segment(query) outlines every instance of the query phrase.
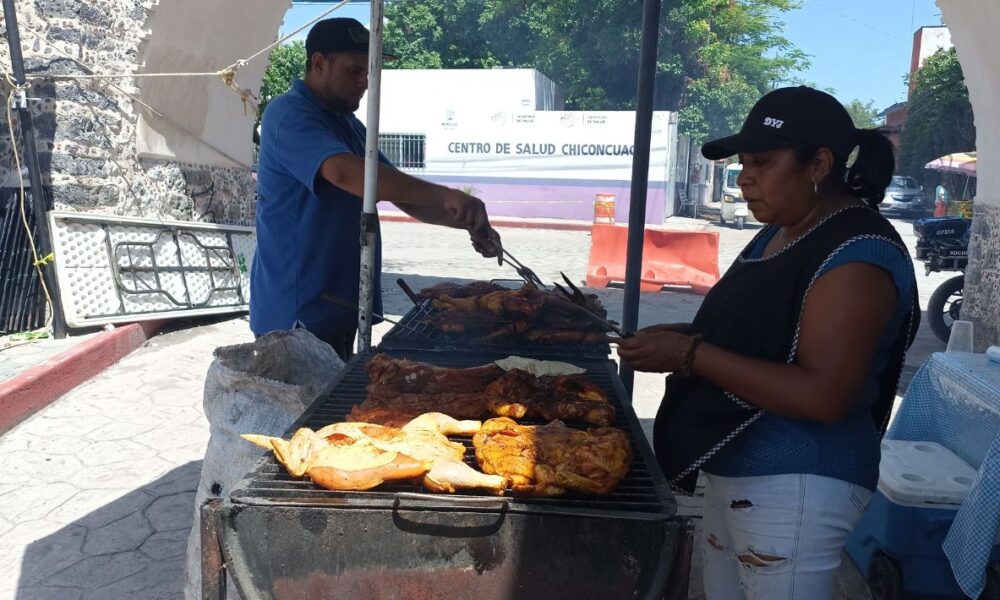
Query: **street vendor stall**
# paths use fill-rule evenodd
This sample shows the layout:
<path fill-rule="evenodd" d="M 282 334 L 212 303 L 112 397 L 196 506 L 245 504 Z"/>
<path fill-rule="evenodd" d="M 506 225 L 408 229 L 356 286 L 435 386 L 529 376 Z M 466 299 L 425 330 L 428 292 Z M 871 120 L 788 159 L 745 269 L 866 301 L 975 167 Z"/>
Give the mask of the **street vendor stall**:
<path fill-rule="evenodd" d="M 371 2 L 366 162 L 358 323 L 360 352 L 342 371 L 333 393 L 316 401 L 282 438 L 253 435 L 244 438 L 273 450 L 230 496 L 204 504 L 201 515 L 204 598 L 221 597 L 230 581 L 244 599 L 318 596 L 331 589 L 344 596 L 445 598 L 480 597 L 662 598 L 687 592 L 686 525 L 675 517 L 676 505 L 630 403 L 631 373 L 619 374 L 602 331 L 587 332 L 585 314 L 569 320 L 551 307 L 570 302 L 546 287 L 505 250 L 504 256 L 530 284 L 504 298 L 512 303 L 499 308 L 485 301 L 455 320 L 431 313 L 426 299 L 394 327 L 376 353 L 370 348 L 374 287 L 377 216 L 375 209 L 384 2 Z M 645 0 L 638 94 L 624 330 L 635 330 L 648 170 L 659 0 Z M 517 368 L 500 377 L 489 364 L 513 355 L 520 365 L 526 356 L 554 359 L 580 372 L 582 380 L 552 380 Z M 372 379 L 373 368 L 385 363 L 410 370 L 386 398 Z M 488 392 L 467 393 L 468 370 L 498 376 Z M 544 386 L 534 403 L 503 395 L 507 386 Z M 569 398 L 555 403 L 551 394 L 566 394 L 567 386 L 596 401 Z M 601 308 L 580 297 L 579 311 L 592 314 Z M 504 318 L 488 317 L 492 330 L 482 331 L 482 315 L 493 311 Z M 494 417 L 484 422 L 458 419 L 478 418 L 486 405 Z M 448 308 L 460 308 L 469 298 L 452 296 Z M 492 289 L 494 300 L 508 293 Z"/>
<path fill-rule="evenodd" d="M 550 319 L 529 321 L 519 333 L 486 340 L 505 326 L 503 319 L 457 331 L 448 327 L 470 320 L 439 318 L 450 312 L 464 313 L 461 293 L 432 288 L 422 291 L 424 298 L 391 330 L 377 349 L 364 352 L 347 364 L 330 396 L 319 398 L 288 431 L 319 431 L 320 453 L 306 458 L 308 478 L 293 476 L 295 452 L 280 439 L 244 436 L 254 442 L 273 443 L 275 456 L 268 455 L 229 497 L 212 501 L 202 508 L 203 598 L 218 598 L 223 593 L 226 573 L 242 598 L 302 597 L 332 588 L 346 596 L 443 598 L 663 598 L 686 593 L 685 525 L 675 517 L 676 505 L 644 435 L 605 342 L 591 337 L 529 341 L 530 331 L 552 332 Z M 465 459 L 463 465 L 397 480 L 394 469 L 379 471 L 380 486 L 350 465 L 331 459 L 339 447 L 353 446 L 362 431 L 384 442 L 427 444 L 433 437 Z M 458 421 L 465 431 L 403 441 L 418 432 L 414 422 L 428 419 L 428 408 L 462 419 L 511 414 L 481 421 Z M 484 281 L 468 286 L 486 292 L 478 297 L 513 299 L 524 310 L 519 290 L 497 291 Z M 502 475 L 508 482 L 497 488 L 485 473 Z M 567 302 L 554 293 L 544 297 L 549 304 Z M 567 369 L 571 375 L 548 377 L 552 369 Z M 372 451 L 359 447 L 354 459 Z M 402 428 L 372 423 L 405 423 Z M 543 306 L 535 313 L 554 314 Z M 624 443 L 625 455 L 613 450 Z"/>
<path fill-rule="evenodd" d="M 943 156 L 927 163 L 924 168 L 945 175 L 953 176 L 953 183 L 956 179 L 959 185 L 952 185 L 952 192 L 956 195 L 945 208 L 947 215 L 972 219 L 971 199 L 975 194 L 978 158 L 976 151 L 954 153 Z M 935 214 L 935 216 L 945 216 L 945 214 Z M 958 194 L 959 186 L 962 191 Z"/>

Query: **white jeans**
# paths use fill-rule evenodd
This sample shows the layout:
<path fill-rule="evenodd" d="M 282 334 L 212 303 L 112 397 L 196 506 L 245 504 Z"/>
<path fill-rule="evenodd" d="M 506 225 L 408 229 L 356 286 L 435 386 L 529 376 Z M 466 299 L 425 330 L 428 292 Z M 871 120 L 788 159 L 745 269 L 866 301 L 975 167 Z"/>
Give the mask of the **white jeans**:
<path fill-rule="evenodd" d="M 873 494 L 866 488 L 843 481 L 815 475 L 799 474 L 731 478 L 706 474 L 703 553 L 704 559 L 704 588 L 708 600 L 825 600 L 833 598 L 833 579 L 841 561 L 841 552 L 846 538 L 865 510 Z"/>

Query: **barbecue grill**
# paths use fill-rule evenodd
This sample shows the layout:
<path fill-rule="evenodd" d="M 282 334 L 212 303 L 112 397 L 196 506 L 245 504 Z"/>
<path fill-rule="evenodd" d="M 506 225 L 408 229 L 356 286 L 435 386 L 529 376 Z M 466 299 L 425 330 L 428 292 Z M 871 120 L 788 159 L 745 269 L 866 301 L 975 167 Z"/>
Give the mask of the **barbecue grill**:
<path fill-rule="evenodd" d="M 471 349 L 480 352 L 517 354 L 521 356 L 555 358 L 577 357 L 595 359 L 602 359 L 608 357 L 610 353 L 609 343 L 586 344 L 582 343 L 553 343 L 537 342 L 527 343 L 515 335 L 486 340 L 483 333 L 450 333 L 441 331 L 429 324 L 428 319 L 441 313 L 439 309 L 433 307 L 430 300 L 423 300 L 404 315 L 399 324 L 391 329 L 382 339 L 380 347 L 387 350 L 404 350 L 458 352 L 465 352 Z"/>
<path fill-rule="evenodd" d="M 576 360 L 590 379 L 605 389 L 617 413 L 616 425 L 629 432 L 634 456 L 630 472 L 613 493 L 602 496 L 571 494 L 556 498 L 497 497 L 466 490 L 453 494 L 428 494 L 415 484 L 387 484 L 365 492 L 328 491 L 304 479 L 292 478 L 269 453 L 227 499 L 211 501 L 202 508 L 203 590 L 204 598 L 225 598 L 224 570 L 242 598 L 369 598 L 432 599 L 595 598 L 664 598 L 684 534 L 682 522 L 674 518 L 676 505 L 653 457 L 611 360 Z M 350 362 L 330 396 L 317 401 L 289 431 L 305 426 L 315 429 L 344 419 L 352 407 L 366 398 L 368 352 Z M 450 367 L 470 367 L 487 363 L 499 356 L 392 350 L 390 355 Z M 449 436 L 470 448 L 472 438 Z M 472 451 L 465 459 L 475 465 Z"/>

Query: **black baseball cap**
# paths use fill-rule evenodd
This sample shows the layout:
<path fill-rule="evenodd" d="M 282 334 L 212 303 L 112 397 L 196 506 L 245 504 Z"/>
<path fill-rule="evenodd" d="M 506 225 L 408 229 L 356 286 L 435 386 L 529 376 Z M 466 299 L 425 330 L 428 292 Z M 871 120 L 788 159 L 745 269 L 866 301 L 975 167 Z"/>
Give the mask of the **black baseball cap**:
<path fill-rule="evenodd" d="M 332 18 L 318 21 L 308 33 L 305 45 L 307 56 L 311 58 L 315 52 L 326 54 L 335 53 L 367 54 L 369 50 L 369 30 L 358 20 L 350 18 Z M 393 60 L 398 58 L 397 56 L 383 51 L 383 58 Z"/>
<path fill-rule="evenodd" d="M 837 99 L 827 93 L 805 86 L 797 86 L 777 89 L 763 96 L 751 109 L 739 133 L 705 143 L 702 147 L 702 155 L 709 160 L 720 160 L 736 154 L 768 151 L 800 145 L 829 148 L 838 158 L 846 161 L 858 142 L 858 133 L 849 114 Z"/>

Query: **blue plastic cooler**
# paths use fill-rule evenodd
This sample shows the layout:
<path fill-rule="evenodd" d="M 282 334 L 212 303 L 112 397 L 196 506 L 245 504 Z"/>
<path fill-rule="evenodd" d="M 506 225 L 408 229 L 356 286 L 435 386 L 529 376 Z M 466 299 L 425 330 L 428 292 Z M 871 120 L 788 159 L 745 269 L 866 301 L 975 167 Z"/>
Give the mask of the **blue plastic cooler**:
<path fill-rule="evenodd" d="M 965 598 L 954 577 L 942 546 L 956 513 L 976 476 L 976 471 L 958 456 L 938 443 L 891 440 L 883 440 L 878 488 L 867 510 L 847 541 L 845 550 L 879 597 L 891 598 Z"/>

